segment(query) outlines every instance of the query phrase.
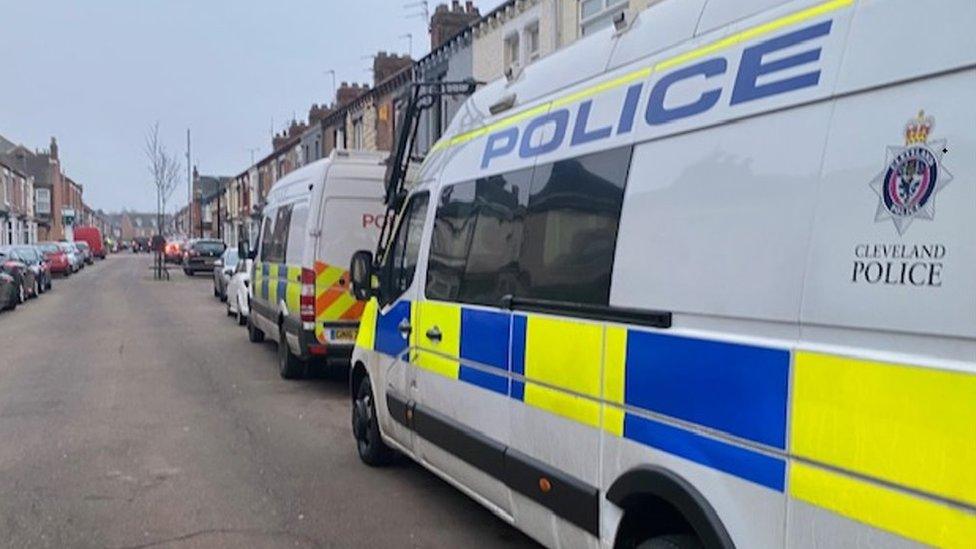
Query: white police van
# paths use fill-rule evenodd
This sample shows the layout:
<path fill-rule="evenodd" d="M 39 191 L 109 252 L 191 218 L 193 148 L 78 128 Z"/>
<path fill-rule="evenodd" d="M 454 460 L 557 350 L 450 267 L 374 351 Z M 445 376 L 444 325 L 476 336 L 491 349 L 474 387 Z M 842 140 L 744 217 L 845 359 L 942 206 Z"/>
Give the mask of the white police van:
<path fill-rule="evenodd" d="M 546 546 L 652 547 L 972 547 L 976 536 L 976 21 L 976 3 L 971 0 L 663 0 L 638 15 L 481 89 L 467 102 L 426 162 L 400 213 L 391 242 L 377 261 L 357 253 L 352 266 L 354 290 L 369 297 L 353 357 L 353 427 L 362 460 L 383 464 L 394 448 L 422 464 Z"/>
<path fill-rule="evenodd" d="M 304 375 L 311 360 L 349 360 L 364 303 L 351 297 L 347 268 L 348 256 L 360 247 L 374 247 L 385 219 L 383 204 L 383 180 L 386 170 L 385 153 L 336 150 L 327 158 L 312 163 L 286 175 L 271 188 L 262 212 L 261 234 L 252 256 L 254 260 L 250 280 L 247 325 L 250 342 L 260 342 L 267 336 L 278 343 L 278 367 L 282 378 L 295 378 Z"/>

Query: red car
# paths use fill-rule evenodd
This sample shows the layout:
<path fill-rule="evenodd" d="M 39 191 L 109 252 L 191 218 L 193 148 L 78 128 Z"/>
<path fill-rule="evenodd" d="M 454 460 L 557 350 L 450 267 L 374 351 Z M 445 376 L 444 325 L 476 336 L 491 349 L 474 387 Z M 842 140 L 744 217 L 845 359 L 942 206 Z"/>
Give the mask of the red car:
<path fill-rule="evenodd" d="M 64 276 L 70 276 L 72 269 L 68 257 L 59 245 L 53 242 L 42 242 L 37 245 L 42 252 L 45 259 L 48 263 L 52 274 L 60 274 Z"/>
<path fill-rule="evenodd" d="M 74 240 L 77 242 L 82 241 L 88 244 L 94 258 L 105 259 L 106 253 L 101 232 L 97 227 L 87 226 L 80 226 L 73 229 Z"/>

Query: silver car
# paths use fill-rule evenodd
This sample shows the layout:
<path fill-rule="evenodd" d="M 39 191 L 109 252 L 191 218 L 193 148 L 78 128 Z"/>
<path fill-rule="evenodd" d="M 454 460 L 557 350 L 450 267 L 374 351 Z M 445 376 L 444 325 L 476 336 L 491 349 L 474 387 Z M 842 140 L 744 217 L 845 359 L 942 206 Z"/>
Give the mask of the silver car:
<path fill-rule="evenodd" d="M 58 245 L 68 258 L 71 273 L 78 272 L 84 265 L 84 261 L 78 250 L 72 242 L 57 242 Z"/>
<path fill-rule="evenodd" d="M 235 273 L 238 262 L 238 253 L 237 249 L 229 248 L 225 250 L 220 258 L 214 262 L 213 275 L 213 292 L 215 297 L 218 297 L 222 301 L 226 301 L 228 297 L 227 289 L 230 279 Z"/>

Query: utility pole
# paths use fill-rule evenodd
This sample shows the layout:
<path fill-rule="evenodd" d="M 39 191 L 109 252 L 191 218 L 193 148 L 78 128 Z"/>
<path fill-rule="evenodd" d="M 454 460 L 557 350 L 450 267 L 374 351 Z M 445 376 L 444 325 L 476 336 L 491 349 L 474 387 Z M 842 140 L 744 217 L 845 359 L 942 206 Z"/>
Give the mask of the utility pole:
<path fill-rule="evenodd" d="M 186 152 L 187 172 L 187 185 L 188 195 L 187 218 L 187 225 L 188 237 L 192 232 L 192 207 L 193 203 L 192 186 L 192 175 L 191 152 L 191 143 L 190 130 L 188 127 L 187 132 L 187 148 Z"/>

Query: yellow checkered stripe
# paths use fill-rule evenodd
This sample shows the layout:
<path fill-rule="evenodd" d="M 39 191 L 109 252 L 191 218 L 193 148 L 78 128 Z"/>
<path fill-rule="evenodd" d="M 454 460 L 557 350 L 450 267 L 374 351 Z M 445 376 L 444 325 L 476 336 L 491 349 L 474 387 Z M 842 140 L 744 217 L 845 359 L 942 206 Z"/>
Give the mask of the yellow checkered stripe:
<path fill-rule="evenodd" d="M 366 302 L 358 301 L 352 296 L 349 272 L 343 268 L 321 262 L 315 262 L 315 290 L 316 294 L 315 309 L 316 316 L 315 333 L 318 342 L 326 343 L 327 339 L 323 322 L 351 321 L 359 321 L 366 306 Z"/>

